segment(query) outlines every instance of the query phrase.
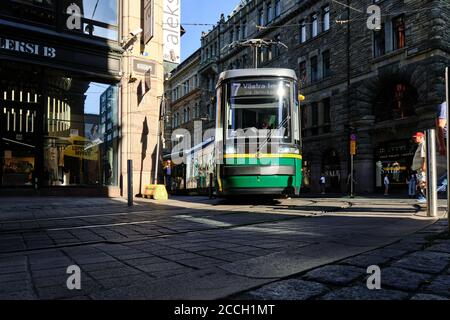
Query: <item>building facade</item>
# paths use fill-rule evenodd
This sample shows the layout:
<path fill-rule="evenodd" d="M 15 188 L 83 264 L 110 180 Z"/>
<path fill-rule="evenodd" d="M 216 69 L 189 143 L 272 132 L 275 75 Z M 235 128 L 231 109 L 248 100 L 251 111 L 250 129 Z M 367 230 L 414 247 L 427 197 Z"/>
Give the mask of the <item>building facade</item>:
<path fill-rule="evenodd" d="M 415 147 L 411 139 L 412 133 L 434 126 L 438 105 L 445 100 L 444 71 L 449 62 L 450 38 L 448 31 L 450 15 L 448 2 L 443 0 L 430 0 L 425 5 L 420 1 L 385 1 L 357 0 L 342 4 L 333 1 L 291 0 L 249 0 L 240 5 L 227 17 L 222 16 L 217 24 L 202 37 L 201 56 L 199 68 L 200 86 L 212 90 L 220 72 L 229 69 L 254 67 L 257 61 L 259 67 L 282 67 L 296 70 L 301 85 L 300 90 L 306 99 L 301 106 L 301 116 L 303 140 L 304 180 L 304 190 L 319 191 L 319 177 L 323 172 L 327 178 L 327 190 L 333 192 L 347 192 L 350 169 L 349 135 L 355 133 L 357 141 L 357 151 L 354 157 L 356 193 L 374 193 L 382 187 L 382 174 L 389 174 L 392 188 L 406 189 L 406 176 L 410 167 Z M 227 46 L 235 40 L 262 38 L 284 43 L 287 47 L 273 45 L 263 48 L 257 55 L 251 48 Z M 366 9 L 376 3 L 381 9 L 381 21 L 380 30 L 368 29 Z M 207 92 L 202 97 L 201 106 L 207 105 L 213 97 Z"/>
<path fill-rule="evenodd" d="M 78 194 L 119 196 L 126 193 L 127 178 L 126 159 L 133 159 L 134 193 L 139 193 L 139 180 L 142 175 L 143 183 L 149 183 L 153 164 L 152 159 L 157 139 L 157 129 L 159 105 L 163 91 L 162 34 L 162 22 L 163 4 L 158 0 L 147 1 L 111 0 L 98 2 L 77 0 L 73 1 L 37 0 L 23 1 L 5 0 L 0 7 L 0 164 L 0 192 L 4 194 L 9 191 L 22 193 L 28 190 L 36 190 L 42 194 Z M 141 28 L 142 32 L 132 32 Z"/>

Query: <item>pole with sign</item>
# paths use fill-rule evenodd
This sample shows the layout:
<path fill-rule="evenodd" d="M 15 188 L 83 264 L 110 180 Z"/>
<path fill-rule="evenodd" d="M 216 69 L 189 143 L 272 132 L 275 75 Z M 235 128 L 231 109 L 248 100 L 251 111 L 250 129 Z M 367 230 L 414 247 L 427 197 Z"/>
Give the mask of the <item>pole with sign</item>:
<path fill-rule="evenodd" d="M 446 137 L 447 163 L 447 216 L 449 223 L 448 222 L 449 233 L 450 231 L 450 192 L 449 188 L 450 166 L 450 158 L 449 153 L 450 143 L 448 137 L 448 128 L 446 133 Z M 449 78 L 449 69 L 450 68 L 446 67 L 445 75 L 446 87 L 446 114 L 447 120 L 446 118 L 447 129 L 450 119 L 449 109 L 450 107 L 450 98 L 449 85 L 450 87 Z"/>
<path fill-rule="evenodd" d="M 351 133 L 350 136 L 350 151 L 351 159 L 350 186 L 350 197 L 353 198 L 354 196 L 354 155 L 356 155 L 356 135 L 353 133 Z"/>

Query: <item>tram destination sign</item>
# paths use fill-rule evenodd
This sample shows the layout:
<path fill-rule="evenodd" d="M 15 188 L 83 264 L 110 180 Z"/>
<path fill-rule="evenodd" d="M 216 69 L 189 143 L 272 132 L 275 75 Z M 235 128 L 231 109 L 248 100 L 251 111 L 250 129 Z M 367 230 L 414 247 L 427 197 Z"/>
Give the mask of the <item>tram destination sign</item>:
<path fill-rule="evenodd" d="M 40 56 L 50 58 L 56 58 L 56 49 L 52 47 L 42 45 L 30 42 L 7 38 L 0 37 L 0 49 L 5 50 L 21 53 Z"/>
<path fill-rule="evenodd" d="M 282 88 L 279 81 L 249 81 L 247 82 L 234 82 L 231 84 L 232 90 L 232 96 L 236 97 L 237 96 L 269 96 L 280 95 L 280 94 L 284 95 L 284 88 L 289 87 L 289 84 L 283 82 Z"/>

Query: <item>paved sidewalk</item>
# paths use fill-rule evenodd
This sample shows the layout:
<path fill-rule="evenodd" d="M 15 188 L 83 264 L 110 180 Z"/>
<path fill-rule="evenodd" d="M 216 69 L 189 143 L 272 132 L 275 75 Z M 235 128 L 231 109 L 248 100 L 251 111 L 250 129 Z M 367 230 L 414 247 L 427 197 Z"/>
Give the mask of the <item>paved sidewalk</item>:
<path fill-rule="evenodd" d="M 130 209 L 122 199 L 68 198 L 0 198 L 0 299 L 212 299 L 229 298 L 241 292 L 252 295 L 256 288 L 287 278 L 295 277 L 321 291 L 315 295 L 302 295 L 306 298 L 322 297 L 333 291 L 334 287 L 319 279 L 303 278 L 310 271 L 329 264 L 339 266 L 334 275 L 343 267 L 352 267 L 346 272 L 352 285 L 361 281 L 367 266 L 344 263 L 343 260 L 391 244 L 417 232 L 422 235 L 424 228 L 431 225 L 430 230 L 437 229 L 441 222 L 423 216 L 414 205 L 414 201 L 406 199 L 358 198 L 289 199 L 278 201 L 227 201 L 202 197 L 174 197 L 165 202 L 141 199 Z M 66 285 L 68 265 L 77 265 L 81 268 L 82 290 L 69 291 Z M 405 258 L 410 252 L 405 249 L 397 248 Z M 414 273 L 403 265 L 397 267 Z M 383 267 L 387 265 L 373 257 Z M 289 295 L 290 289 L 282 291 Z"/>
<path fill-rule="evenodd" d="M 366 300 L 450 300 L 450 238 L 447 231 L 448 225 L 447 221 L 443 219 L 428 227 L 393 244 L 317 268 L 284 280 L 274 282 L 255 289 L 229 297 L 233 299 L 266 300 Z M 368 290 L 367 285 L 368 273 L 367 268 L 373 265 L 379 266 L 381 271 L 381 290 Z"/>

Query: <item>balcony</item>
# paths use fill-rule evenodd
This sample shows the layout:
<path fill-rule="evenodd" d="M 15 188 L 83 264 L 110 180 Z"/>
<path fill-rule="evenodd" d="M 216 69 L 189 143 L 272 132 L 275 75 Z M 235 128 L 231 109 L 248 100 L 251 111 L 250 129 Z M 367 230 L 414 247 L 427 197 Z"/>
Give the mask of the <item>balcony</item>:
<path fill-rule="evenodd" d="M 217 56 L 211 57 L 210 57 L 200 62 L 199 71 L 201 73 L 209 73 L 207 72 L 214 73 L 218 73 L 218 65 L 217 67 L 218 57 Z"/>

